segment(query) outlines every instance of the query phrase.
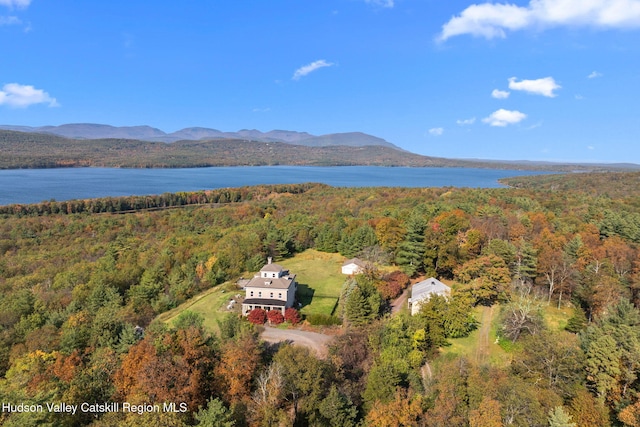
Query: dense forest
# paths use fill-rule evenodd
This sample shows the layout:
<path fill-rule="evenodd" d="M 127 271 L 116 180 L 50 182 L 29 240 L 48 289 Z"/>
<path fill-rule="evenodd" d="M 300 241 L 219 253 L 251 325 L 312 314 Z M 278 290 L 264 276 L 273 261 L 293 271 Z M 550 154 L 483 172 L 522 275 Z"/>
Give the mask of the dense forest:
<path fill-rule="evenodd" d="M 70 139 L 54 135 L 0 130 L 0 169 L 75 167 L 169 168 L 217 166 L 256 166 L 279 165 L 316 166 L 354 166 L 463 167 L 485 167 L 497 169 L 519 169 L 569 171 L 574 170 L 617 170 L 638 169 L 637 165 L 570 165 L 535 163 L 505 163 L 484 161 L 458 160 L 424 156 L 384 146 L 331 146 L 313 147 L 276 142 L 260 142 L 238 139 L 222 139 L 195 141 L 178 141 L 171 144 L 127 139 L 102 139 L 82 140 Z"/>
<path fill-rule="evenodd" d="M 335 188 L 315 184 L 253 187 L 152 197 L 60 202 L 2 208 L 0 223 L 0 402 L 47 407 L 47 403 L 121 405 L 118 411 L 95 407 L 94 412 L 58 413 L 48 411 L 22 412 L 2 410 L 0 424 L 7 426 L 191 426 L 601 426 L 640 426 L 640 271 L 640 201 L 636 173 L 584 174 L 509 181 L 510 189 L 427 188 Z M 200 317 L 186 310 L 172 325 L 157 320 L 157 316 L 205 290 L 219 286 L 234 292 L 236 279 L 259 270 L 268 255 L 280 261 L 311 248 L 369 260 L 375 267 L 345 282 L 337 326 L 326 326 L 336 335 L 325 358 L 292 344 L 268 345 L 259 339 L 259 328 L 245 319 L 229 314 L 214 331 L 204 327 Z M 507 363 L 448 356 L 442 351 L 455 339 L 467 336 L 480 322 L 473 316 L 477 307 L 490 307 L 498 313 L 500 344 L 510 357 Z M 389 302 L 406 286 L 406 278 L 435 276 L 453 285 L 451 298 L 432 298 L 414 317 L 405 310 L 391 314 Z M 121 410 L 126 405 L 176 404 L 176 411 L 142 412 Z M 560 328 L 548 321 L 548 310 L 558 307 L 572 311 L 572 317 Z"/>

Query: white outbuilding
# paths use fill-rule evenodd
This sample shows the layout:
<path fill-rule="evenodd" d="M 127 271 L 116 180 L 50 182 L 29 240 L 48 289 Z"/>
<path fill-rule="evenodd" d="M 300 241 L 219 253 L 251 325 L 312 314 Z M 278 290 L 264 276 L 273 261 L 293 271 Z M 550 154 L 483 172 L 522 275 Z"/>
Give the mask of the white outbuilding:
<path fill-rule="evenodd" d="M 349 259 L 344 262 L 341 269 L 342 274 L 349 275 L 359 274 L 363 272 L 366 266 L 365 262 L 357 258 L 352 258 L 354 259 Z"/>
<path fill-rule="evenodd" d="M 408 300 L 409 307 L 412 315 L 414 315 L 419 312 L 421 304 L 429 300 L 434 295 L 439 295 L 448 298 L 451 293 L 451 287 L 432 277 L 412 285 L 411 296 Z"/>

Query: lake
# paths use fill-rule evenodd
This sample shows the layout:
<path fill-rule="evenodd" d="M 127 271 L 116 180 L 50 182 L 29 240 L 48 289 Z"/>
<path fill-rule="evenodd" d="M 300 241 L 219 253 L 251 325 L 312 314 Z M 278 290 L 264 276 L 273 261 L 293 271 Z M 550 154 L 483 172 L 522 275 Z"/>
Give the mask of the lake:
<path fill-rule="evenodd" d="M 291 166 L 265 166 L 261 167 L 221 167 L 170 169 L 69 168 L 0 170 L 0 205 L 35 203 L 53 199 L 58 201 L 116 196 L 142 195 L 266 184 L 275 184 L 317 182 L 339 187 L 389 186 L 394 187 L 441 187 L 445 186 L 485 188 L 503 187 L 497 180 L 506 177 L 540 174 L 544 172 L 464 168 L 424 168 L 359 166 L 323 167 Z"/>

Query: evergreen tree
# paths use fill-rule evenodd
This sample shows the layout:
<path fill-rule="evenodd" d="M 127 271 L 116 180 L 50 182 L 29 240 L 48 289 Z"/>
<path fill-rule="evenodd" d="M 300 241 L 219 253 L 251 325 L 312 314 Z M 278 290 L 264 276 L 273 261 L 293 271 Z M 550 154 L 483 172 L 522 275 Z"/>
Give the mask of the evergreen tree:
<path fill-rule="evenodd" d="M 364 224 L 358 228 L 352 233 L 343 233 L 342 239 L 338 242 L 337 247 L 338 251 L 343 255 L 347 257 L 352 257 L 361 252 L 364 248 L 376 245 L 377 239 L 374 229 L 369 224 Z"/>
<path fill-rule="evenodd" d="M 396 263 L 401 266 L 408 275 L 412 276 L 417 272 L 422 270 L 426 248 L 424 234 L 426 225 L 423 219 L 418 215 L 412 215 L 407 221 L 406 226 L 407 232 L 404 239 L 399 245 L 396 259 Z"/>
<path fill-rule="evenodd" d="M 231 413 L 219 399 L 210 399 L 207 404 L 207 408 L 201 408 L 194 416 L 198 422 L 196 426 L 208 427 L 212 426 L 221 427 L 234 427 L 236 424 L 232 417 Z"/>
<path fill-rule="evenodd" d="M 562 406 L 557 406 L 549 411 L 549 416 L 548 420 L 549 424 L 549 427 L 576 427 L 576 423 L 571 422 L 572 416 L 567 414 L 564 410 Z"/>
<path fill-rule="evenodd" d="M 404 380 L 393 364 L 381 363 L 376 363 L 370 370 L 367 380 L 367 385 L 363 397 L 367 408 L 370 408 L 376 402 L 388 402 L 393 399 L 396 391 L 396 387 L 401 385 Z"/>
<path fill-rule="evenodd" d="M 512 266 L 512 270 L 514 278 L 519 281 L 522 286 L 527 282 L 533 282 L 537 271 L 537 258 L 535 248 L 528 242 L 523 239 L 521 239 L 516 249 L 515 257 Z"/>
<path fill-rule="evenodd" d="M 609 314 L 587 328 L 581 335 L 581 344 L 586 354 L 586 367 L 588 384 L 597 394 L 601 398 L 610 397 L 615 405 L 631 393 L 635 393 L 634 387 L 640 370 L 640 313 L 629 301 L 624 299 L 616 306 L 611 308 Z"/>
<path fill-rule="evenodd" d="M 366 297 L 362 292 L 359 286 L 355 286 L 349 295 L 345 305 L 345 316 L 350 323 L 356 326 L 366 324 L 372 317 L 372 309 Z"/>
<path fill-rule="evenodd" d="M 585 314 L 583 310 L 579 307 L 574 307 L 574 309 L 572 317 L 568 319 L 565 329 L 566 330 L 573 333 L 578 333 L 586 327 L 587 323 L 587 319 Z"/>
<path fill-rule="evenodd" d="M 337 252 L 337 245 L 340 239 L 340 234 L 338 230 L 337 230 L 327 223 L 325 223 L 319 230 L 317 235 L 315 239 L 315 248 L 319 251 L 333 253 Z"/>
<path fill-rule="evenodd" d="M 567 242 L 564 247 L 564 252 L 570 261 L 570 262 L 575 263 L 580 256 L 580 251 L 584 244 L 579 233 L 574 238 Z"/>
<path fill-rule="evenodd" d="M 503 259 L 503 260 L 507 266 L 511 266 L 515 264 L 516 258 L 516 253 L 517 251 L 514 245 L 507 241 L 500 239 L 492 239 L 482 252 L 483 255 L 495 255 Z"/>
<path fill-rule="evenodd" d="M 328 395 L 322 400 L 319 406 L 319 411 L 322 417 L 326 419 L 331 427 L 355 427 L 358 413 L 356 408 L 348 397 L 339 392 L 336 386 L 332 385 Z"/>

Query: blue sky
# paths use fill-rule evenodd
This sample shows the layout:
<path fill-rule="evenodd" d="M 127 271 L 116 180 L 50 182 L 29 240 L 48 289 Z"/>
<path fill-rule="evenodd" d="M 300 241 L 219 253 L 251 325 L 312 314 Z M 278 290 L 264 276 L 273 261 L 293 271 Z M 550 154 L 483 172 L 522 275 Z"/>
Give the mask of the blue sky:
<path fill-rule="evenodd" d="M 170 132 L 197 125 L 226 131 L 287 129 L 318 134 L 359 131 L 378 136 L 412 152 L 439 157 L 640 163 L 640 0 L 530 0 L 505 3 L 451 0 L 191 0 L 183 2 L 130 0 L 89 1 L 0 0 L 0 124 L 36 126 L 70 123 L 102 123 L 117 126 L 149 125 Z"/>

